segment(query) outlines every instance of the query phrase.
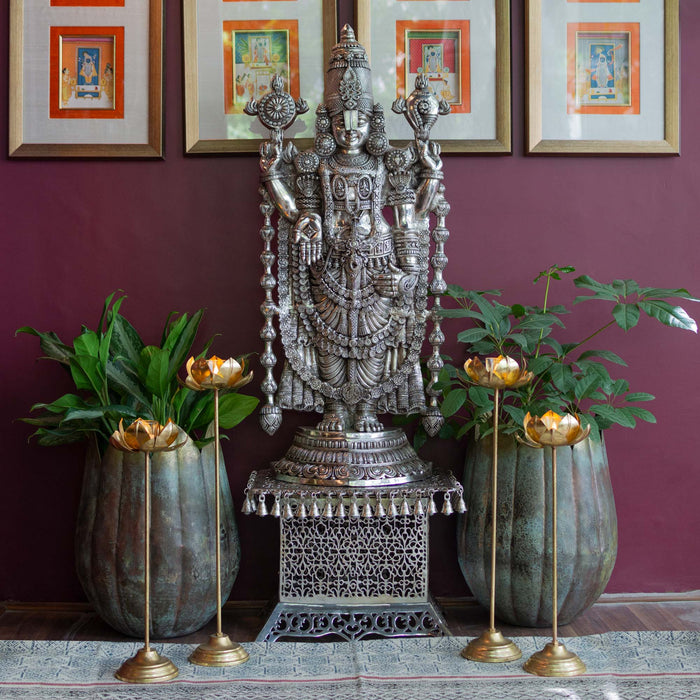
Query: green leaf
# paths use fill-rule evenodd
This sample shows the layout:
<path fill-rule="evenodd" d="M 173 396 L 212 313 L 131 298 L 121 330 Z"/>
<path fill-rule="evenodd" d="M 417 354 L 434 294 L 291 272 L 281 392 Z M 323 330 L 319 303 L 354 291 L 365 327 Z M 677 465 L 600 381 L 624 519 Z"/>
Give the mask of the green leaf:
<path fill-rule="evenodd" d="M 572 388 L 573 381 L 573 374 L 571 368 L 567 365 L 559 363 L 554 363 L 550 369 L 550 374 L 553 382 L 557 389 L 563 392 L 566 392 Z"/>
<path fill-rule="evenodd" d="M 462 388 L 458 388 L 451 391 L 447 394 L 441 406 L 441 411 L 444 417 L 449 417 L 455 414 L 465 403 L 467 396 L 467 391 Z"/>
<path fill-rule="evenodd" d="M 30 410 L 32 411 L 42 409 L 55 414 L 61 414 L 72 408 L 81 408 L 88 405 L 83 398 L 73 394 L 66 394 L 49 404 L 43 403 L 38 403 L 33 405 Z"/>
<path fill-rule="evenodd" d="M 655 396 L 648 393 L 642 392 L 630 392 L 625 397 L 625 401 L 630 402 L 645 402 L 654 400 Z"/>
<path fill-rule="evenodd" d="M 585 376 L 576 382 L 574 389 L 575 396 L 580 401 L 587 398 L 599 388 L 601 383 L 601 378 L 594 374 L 589 376 Z"/>
<path fill-rule="evenodd" d="M 657 422 L 654 414 L 647 410 L 639 407 L 633 406 L 628 406 L 630 407 L 625 407 L 631 414 L 640 419 L 647 422 L 655 424 Z"/>
<path fill-rule="evenodd" d="M 681 298 L 689 301 L 698 302 L 700 299 L 693 297 L 687 289 L 681 288 L 672 289 L 668 288 L 640 288 L 639 293 L 640 297 L 661 299 L 666 298 Z"/>
<path fill-rule="evenodd" d="M 605 350 L 589 350 L 582 353 L 579 357 L 577 361 L 584 360 L 591 357 L 596 357 L 623 366 L 627 366 L 627 363 L 619 356 L 613 352 Z"/>
<path fill-rule="evenodd" d="M 120 308 L 125 297 L 121 296 L 113 305 L 111 317 L 108 323 L 106 333 L 101 337 L 99 345 L 99 358 L 103 369 L 103 373 L 106 373 L 106 366 L 108 361 L 115 322 L 117 316 Z"/>
<path fill-rule="evenodd" d="M 168 371 L 170 358 L 167 351 L 156 347 L 151 350 L 148 346 L 142 353 L 142 355 L 148 351 L 148 358 L 144 381 L 147 390 L 156 396 L 162 399 L 169 393 L 170 385 Z"/>
<path fill-rule="evenodd" d="M 493 405 L 493 401 L 488 390 L 484 387 L 474 385 L 469 387 L 468 394 L 469 399 L 475 406 L 490 409 Z"/>
<path fill-rule="evenodd" d="M 522 407 L 510 404 L 503 404 L 502 407 L 503 411 L 508 414 L 515 424 L 522 427 L 525 416 L 525 412 Z"/>
<path fill-rule="evenodd" d="M 103 328 L 104 322 L 107 317 L 110 304 L 116 293 L 116 291 L 108 295 L 104 302 L 102 311 L 98 322 L 97 327 L 98 332 L 101 332 Z"/>
<path fill-rule="evenodd" d="M 555 324 L 558 325 L 563 326 L 563 322 L 555 316 L 550 314 L 537 314 L 535 315 L 531 315 L 524 318 L 519 322 L 518 327 L 520 329 L 536 329 L 538 330 L 548 328 Z"/>
<path fill-rule="evenodd" d="M 138 333 L 128 320 L 121 316 L 115 313 L 112 339 L 111 344 L 111 354 L 118 359 L 122 358 L 127 361 L 135 368 L 138 366 L 140 354 L 144 347 L 144 344 Z"/>
<path fill-rule="evenodd" d="M 171 352 L 180 338 L 188 322 L 188 315 L 185 313 L 175 320 L 170 327 L 163 343 L 161 347 L 169 352 Z"/>
<path fill-rule="evenodd" d="M 123 401 L 127 397 L 131 397 L 143 405 L 149 405 L 150 401 L 144 392 L 143 387 L 134 371 L 127 371 L 121 361 L 115 361 L 109 360 L 107 366 L 106 371 L 108 383 L 111 389 L 120 395 L 120 400 Z"/>
<path fill-rule="evenodd" d="M 448 284 L 445 294 L 448 296 L 458 299 L 463 299 L 468 297 L 468 292 L 462 287 L 458 285 L 454 284 Z"/>
<path fill-rule="evenodd" d="M 490 334 L 488 332 L 485 328 L 474 328 L 459 332 L 456 339 L 460 342 L 470 344 L 481 340 Z"/>
<path fill-rule="evenodd" d="M 104 381 L 104 377 L 100 375 L 101 366 L 96 356 L 76 354 L 70 361 L 70 366 L 71 372 L 76 388 L 84 390 L 91 391 L 96 397 L 101 398 Z"/>
<path fill-rule="evenodd" d="M 22 333 L 30 334 L 36 336 L 40 339 L 40 347 L 46 358 L 54 360 L 62 363 L 68 365 L 71 357 L 75 354 L 72 347 L 64 344 L 54 332 L 43 333 L 29 326 L 24 326 L 16 330 L 15 335 Z"/>
<path fill-rule="evenodd" d="M 617 303 L 612 310 L 612 314 L 618 326 L 627 331 L 637 325 L 639 321 L 640 313 L 638 306 L 636 304 L 622 303 Z"/>
<path fill-rule="evenodd" d="M 607 404 L 597 404 L 591 407 L 591 412 L 606 419 L 611 423 L 618 424 L 624 427 L 633 428 L 635 427 L 636 423 L 634 416 L 622 409 L 615 408 Z"/>
<path fill-rule="evenodd" d="M 213 393 L 208 391 L 199 393 L 186 389 L 193 398 L 193 402 L 187 417 L 180 426 L 188 433 L 205 428 L 213 419 L 214 414 L 213 397 Z M 190 401 L 189 395 L 185 400 Z"/>
<path fill-rule="evenodd" d="M 619 280 L 619 279 L 612 282 L 612 287 L 624 298 L 638 294 L 639 290 L 639 286 L 637 282 L 631 279 L 623 280 Z"/>
<path fill-rule="evenodd" d="M 469 318 L 474 319 L 483 323 L 485 319 L 484 315 L 472 309 L 466 309 L 462 308 L 456 309 L 446 309 L 442 308 L 438 311 L 440 316 L 446 318 Z"/>
<path fill-rule="evenodd" d="M 658 320 L 665 325 L 691 331 L 697 333 L 697 323 L 687 313 L 681 306 L 673 306 L 667 302 L 661 300 L 647 299 L 639 302 L 639 307 L 649 316 Z"/>
<path fill-rule="evenodd" d="M 200 309 L 193 314 L 186 324 L 184 329 L 179 335 L 172 349 L 168 370 L 169 376 L 174 377 L 185 363 L 192 352 L 192 346 L 197 333 L 198 328 L 204 314 L 204 310 Z"/>
<path fill-rule="evenodd" d="M 39 445 L 50 447 L 78 442 L 84 439 L 88 431 L 76 429 L 56 429 L 40 428 L 32 434 L 29 438 L 36 438 Z"/>
<path fill-rule="evenodd" d="M 612 387 L 609 393 L 613 396 L 620 396 L 627 393 L 629 390 L 629 382 L 623 379 L 619 379 L 613 382 Z"/>
<path fill-rule="evenodd" d="M 540 376 L 554 364 L 554 359 L 550 356 L 541 355 L 541 356 L 532 359 L 528 362 L 527 369 L 535 374 L 535 375 Z"/>
<path fill-rule="evenodd" d="M 252 413 L 259 404 L 259 400 L 255 397 L 243 394 L 235 393 L 230 393 L 220 396 L 219 405 L 219 421 L 221 429 L 229 429 L 234 427 Z"/>
<path fill-rule="evenodd" d="M 85 355 L 98 358 L 99 354 L 99 347 L 100 343 L 99 338 L 95 332 L 89 330 L 82 333 L 74 339 L 73 345 L 75 350 L 75 355 Z"/>
<path fill-rule="evenodd" d="M 519 318 L 525 315 L 526 311 L 525 307 L 521 304 L 516 304 L 511 306 L 511 313 L 515 318 Z"/>
<path fill-rule="evenodd" d="M 69 410 L 61 424 L 69 423 L 75 421 L 86 421 L 101 420 L 111 414 L 132 420 L 137 418 L 137 415 L 130 407 L 121 405 L 111 405 L 107 406 L 95 407 L 87 409 L 82 409 L 78 408 Z"/>
<path fill-rule="evenodd" d="M 592 296 L 584 296 L 578 297 L 574 300 L 574 304 L 594 299 L 601 299 L 614 301 L 618 299 L 618 295 L 611 285 L 601 283 L 594 280 L 589 276 L 583 275 L 574 279 L 574 284 L 576 287 L 589 289 L 596 293 Z"/>

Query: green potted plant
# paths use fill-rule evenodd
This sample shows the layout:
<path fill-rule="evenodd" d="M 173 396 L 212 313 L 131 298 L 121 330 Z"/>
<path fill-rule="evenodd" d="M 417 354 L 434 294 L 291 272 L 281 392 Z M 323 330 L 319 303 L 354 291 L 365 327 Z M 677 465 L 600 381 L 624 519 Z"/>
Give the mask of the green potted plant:
<path fill-rule="evenodd" d="M 623 359 L 613 351 L 596 349 L 596 341 L 609 327 L 627 331 L 637 325 L 642 312 L 668 326 L 697 332 L 696 323 L 683 308 L 671 302 L 678 299 L 694 301 L 687 290 L 644 287 L 632 280 L 615 280 L 607 285 L 584 275 L 574 278 L 574 285 L 589 292 L 576 298 L 573 306 L 593 300 L 611 307 L 600 325 L 576 342 L 556 339 L 570 310 L 551 301 L 552 283 L 575 271 L 573 267 L 553 265 L 535 278 L 534 283 L 544 282 L 543 306 L 500 303 L 498 290 L 468 291 L 452 284 L 447 291 L 458 307 L 442 311 L 445 317 L 468 320 L 471 325 L 456 336 L 466 347 L 466 356 L 510 356 L 534 375 L 530 384 L 503 391 L 499 414 L 499 481 L 496 615 L 509 623 L 527 626 L 551 625 L 550 579 L 542 574 L 551 566 L 545 538 L 548 481 L 544 476 L 548 454 L 516 442 L 526 414 L 541 415 L 547 411 L 579 414 L 583 425 L 592 427 L 590 437 L 574 447 L 558 448 L 557 458 L 562 477 L 558 490 L 560 508 L 571 511 L 570 524 L 560 531 L 558 552 L 560 567 L 559 593 L 562 623 L 568 622 L 596 601 L 610 578 L 617 551 L 617 523 L 603 433 L 613 425 L 634 428 L 638 420 L 656 422 L 652 413 L 642 405 L 654 399 L 649 393 L 630 390 L 629 381 L 614 375 L 610 368 L 627 366 Z M 458 535 L 459 562 L 470 589 L 482 604 L 488 605 L 490 576 L 484 565 L 489 560 L 491 511 L 488 490 L 493 435 L 492 422 L 493 400 L 491 390 L 472 384 L 462 368 L 448 363 L 441 372 L 439 387 L 443 393 L 442 414 L 448 419 L 441 436 L 469 439 L 464 478 L 467 513 L 460 520 Z"/>
<path fill-rule="evenodd" d="M 203 314 L 203 309 L 191 315 L 173 313 L 166 319 L 160 345 L 147 345 L 120 311 L 125 296 L 109 295 L 95 330 L 84 327 L 69 346 L 53 332 L 41 332 L 27 325 L 17 331 L 38 337 L 43 356 L 62 364 L 71 375 L 76 390 L 47 403 L 36 403 L 32 408 L 33 417 L 22 419 L 36 428 L 33 436 L 40 445 L 52 446 L 85 440 L 87 452 L 75 539 L 77 574 L 88 598 L 105 621 L 123 633 L 138 637 L 143 632 L 143 559 L 140 554 L 143 537 L 143 456 L 120 452 L 108 443 L 122 419 L 126 425 L 138 417 L 165 425 L 170 418 L 190 439 L 175 451 L 154 454 L 152 463 L 153 511 L 163 515 L 153 519 L 152 592 L 152 633 L 154 637 L 178 637 L 202 627 L 216 612 L 214 507 L 214 447 L 211 429 L 214 414 L 213 393 L 192 391 L 178 377 L 192 349 Z M 240 553 L 231 494 L 222 460 L 220 464 L 222 532 L 222 590 L 225 597 L 229 594 L 239 567 Z M 219 397 L 219 425 L 231 429 L 254 410 L 259 399 L 230 390 Z M 211 344 L 210 340 L 199 355 L 203 356 Z"/>

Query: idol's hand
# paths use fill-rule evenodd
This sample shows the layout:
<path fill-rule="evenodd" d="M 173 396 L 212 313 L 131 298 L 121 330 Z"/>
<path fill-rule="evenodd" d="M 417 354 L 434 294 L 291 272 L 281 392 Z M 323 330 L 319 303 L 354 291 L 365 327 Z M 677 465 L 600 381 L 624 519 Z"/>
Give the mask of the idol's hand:
<path fill-rule="evenodd" d="M 389 264 L 387 271 L 380 274 L 374 279 L 374 286 L 377 292 L 383 297 L 392 298 L 409 294 L 415 286 L 418 279 L 416 275 L 408 274 L 396 266 Z"/>
<path fill-rule="evenodd" d="M 318 261 L 322 255 L 322 225 L 321 218 L 318 214 L 312 213 L 304 213 L 298 219 L 294 227 L 294 243 L 299 244 L 299 254 L 301 262 L 307 265 L 310 265 Z"/>
<path fill-rule="evenodd" d="M 282 160 L 281 154 L 282 152 L 282 146 L 281 141 L 275 140 L 271 141 L 265 141 L 261 143 L 259 151 L 260 153 L 260 169 L 263 176 L 269 176 L 279 171 Z"/>
<path fill-rule="evenodd" d="M 442 168 L 442 161 L 440 157 L 440 147 L 437 142 L 429 141 L 424 141 L 417 139 L 415 142 L 419 159 L 425 169 L 435 171 L 440 171 Z"/>

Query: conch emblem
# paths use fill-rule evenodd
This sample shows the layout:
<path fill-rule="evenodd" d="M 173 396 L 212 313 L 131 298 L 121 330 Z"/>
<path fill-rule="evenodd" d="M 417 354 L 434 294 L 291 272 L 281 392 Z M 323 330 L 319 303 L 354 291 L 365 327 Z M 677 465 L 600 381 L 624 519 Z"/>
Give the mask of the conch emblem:
<path fill-rule="evenodd" d="M 417 139 L 428 142 L 431 129 L 439 115 L 447 115 L 450 111 L 450 107 L 444 98 L 438 99 L 430 89 L 425 74 L 419 74 L 416 79 L 414 90 L 407 99 L 399 98 L 392 104 L 392 111 L 398 114 L 404 114 L 410 125 L 413 129 Z"/>

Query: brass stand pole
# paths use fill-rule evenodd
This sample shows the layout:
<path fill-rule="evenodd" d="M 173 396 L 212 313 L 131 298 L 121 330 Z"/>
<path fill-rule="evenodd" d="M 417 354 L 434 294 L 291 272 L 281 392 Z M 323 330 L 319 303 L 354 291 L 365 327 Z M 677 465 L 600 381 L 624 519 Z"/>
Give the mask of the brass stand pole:
<path fill-rule="evenodd" d="M 557 541 L 557 465 L 556 446 L 551 446 L 552 490 L 552 617 L 553 639 L 540 651 L 534 653 L 523 666 L 524 670 L 535 675 L 553 677 L 575 676 L 584 673 L 586 669 L 585 665 L 576 654 L 567 650 L 565 646 L 558 641 L 558 586 Z"/>
<path fill-rule="evenodd" d="M 145 640 L 144 649 L 147 653 L 151 651 L 150 646 L 150 538 L 151 516 L 151 498 L 150 481 L 151 461 L 149 452 L 145 452 L 144 487 L 145 512 L 144 533 L 144 612 Z"/>
<path fill-rule="evenodd" d="M 216 633 L 217 637 L 222 637 L 222 607 L 221 584 L 221 552 L 220 531 L 221 523 L 220 500 L 220 481 L 219 442 L 220 438 L 219 429 L 219 390 L 214 388 L 214 411 L 215 433 L 215 490 L 216 494 L 215 505 L 216 545 L 216 553 L 215 557 L 216 575 L 217 624 Z"/>
<path fill-rule="evenodd" d="M 151 467 L 150 452 L 145 451 L 144 486 L 144 647 L 137 652 L 135 656 L 125 661 L 115 674 L 116 679 L 127 682 L 140 683 L 165 682 L 174 679 L 179 673 L 177 668 L 167 657 L 161 656 L 155 650 L 150 647 L 150 537 L 151 515 L 151 490 L 150 485 Z"/>
<path fill-rule="evenodd" d="M 220 521 L 220 470 L 219 453 L 220 446 L 219 425 L 219 389 L 214 387 L 215 471 L 215 518 L 216 534 L 215 538 L 216 546 L 215 562 L 216 570 L 216 590 L 217 614 L 216 633 L 210 636 L 209 641 L 200 645 L 192 652 L 189 658 L 190 662 L 197 665 L 222 667 L 227 666 L 233 666 L 243 663 L 249 659 L 249 655 L 240 644 L 232 641 L 227 634 L 222 632 L 221 562 Z"/>
<path fill-rule="evenodd" d="M 552 457 L 551 461 L 552 477 L 552 603 L 553 635 L 553 644 L 558 646 L 558 575 L 557 552 L 558 547 L 557 540 L 557 458 L 556 447 L 551 447 Z"/>
<path fill-rule="evenodd" d="M 479 637 L 473 640 L 462 650 L 461 655 L 470 660 L 482 662 L 509 662 L 521 658 L 522 653 L 515 643 L 504 637 L 502 633 L 495 628 L 496 565 L 497 533 L 497 486 L 498 452 L 499 405 L 500 391 L 498 387 L 494 389 L 493 428 L 493 441 L 491 483 L 492 522 L 491 527 L 491 568 L 489 629 L 484 631 Z"/>

